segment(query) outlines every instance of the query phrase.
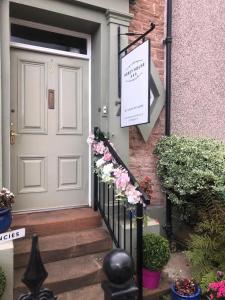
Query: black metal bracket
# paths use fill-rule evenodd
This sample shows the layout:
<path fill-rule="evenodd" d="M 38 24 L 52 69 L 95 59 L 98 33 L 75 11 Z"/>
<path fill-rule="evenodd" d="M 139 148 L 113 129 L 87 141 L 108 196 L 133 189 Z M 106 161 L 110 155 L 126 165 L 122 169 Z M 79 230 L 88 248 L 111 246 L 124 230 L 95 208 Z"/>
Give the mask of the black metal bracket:
<path fill-rule="evenodd" d="M 170 43 L 171 45 L 172 41 L 172 37 L 168 37 L 170 36 L 166 37 L 163 41 L 163 42 L 165 45 Z"/>
<path fill-rule="evenodd" d="M 154 23 L 151 23 L 149 29 L 143 33 L 134 33 L 130 32 L 126 33 L 121 33 L 120 26 L 118 26 L 118 97 L 121 98 L 121 56 L 123 53 L 127 54 L 128 49 L 129 49 L 140 41 L 144 42 L 146 40 L 146 36 L 151 32 L 153 31 L 156 26 Z M 131 36 L 140 36 L 137 38 L 128 45 L 125 48 L 121 49 L 121 37 L 122 35 Z M 116 105 L 118 105 L 117 103 Z M 118 116 L 118 113 L 117 114 Z"/>
<path fill-rule="evenodd" d="M 117 106 L 119 106 L 116 116 L 120 116 L 121 114 L 121 101 L 116 101 L 115 104 Z"/>

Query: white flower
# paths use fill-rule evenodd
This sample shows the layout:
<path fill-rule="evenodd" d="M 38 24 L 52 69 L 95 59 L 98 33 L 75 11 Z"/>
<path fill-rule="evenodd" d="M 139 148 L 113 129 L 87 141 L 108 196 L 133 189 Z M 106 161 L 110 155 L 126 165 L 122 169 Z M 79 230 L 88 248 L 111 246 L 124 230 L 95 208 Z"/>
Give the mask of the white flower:
<path fill-rule="evenodd" d="M 112 182 L 113 184 L 113 177 L 106 175 L 103 174 L 101 179 L 102 179 L 103 182 L 111 184 Z"/>
<path fill-rule="evenodd" d="M 140 199 L 132 196 L 128 196 L 127 198 L 128 202 L 129 203 L 134 205 L 135 204 L 139 203 L 140 201 Z"/>
<path fill-rule="evenodd" d="M 105 164 L 106 162 L 102 157 L 100 160 L 99 158 L 96 162 L 96 167 L 98 168 Z"/>
<path fill-rule="evenodd" d="M 113 165 L 111 162 L 110 164 L 106 164 L 103 168 L 102 171 L 102 175 L 105 176 L 110 176 L 114 168 L 113 169 Z"/>

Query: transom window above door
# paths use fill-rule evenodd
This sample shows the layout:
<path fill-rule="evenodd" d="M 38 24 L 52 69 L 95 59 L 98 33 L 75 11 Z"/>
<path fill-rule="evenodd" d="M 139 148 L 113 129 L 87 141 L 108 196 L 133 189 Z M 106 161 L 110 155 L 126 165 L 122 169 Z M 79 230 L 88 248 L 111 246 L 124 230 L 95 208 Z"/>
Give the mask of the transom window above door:
<path fill-rule="evenodd" d="M 90 54 L 90 50 L 89 46 L 90 36 L 86 34 L 83 34 L 64 29 L 37 23 L 16 19 L 11 19 L 11 45 L 16 46 L 20 46 L 25 48 L 30 47 L 36 47 L 40 48 L 47 50 L 70 55 L 74 55 L 88 57 Z"/>

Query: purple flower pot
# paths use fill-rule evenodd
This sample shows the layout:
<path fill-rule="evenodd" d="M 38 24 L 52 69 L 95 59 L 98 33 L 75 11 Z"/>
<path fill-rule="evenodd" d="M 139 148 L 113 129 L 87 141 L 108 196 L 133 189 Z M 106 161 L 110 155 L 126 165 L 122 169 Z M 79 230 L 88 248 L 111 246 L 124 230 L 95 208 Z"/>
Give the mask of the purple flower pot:
<path fill-rule="evenodd" d="M 154 289 L 158 288 L 161 276 L 161 272 L 159 271 L 150 271 L 147 269 L 143 268 L 143 287 L 149 289 Z"/>
<path fill-rule="evenodd" d="M 12 218 L 11 209 L 7 208 L 0 208 L 0 233 L 2 233 L 6 232 L 9 228 L 11 224 L 12 220 Z"/>
<path fill-rule="evenodd" d="M 201 291 L 199 286 L 198 285 L 197 290 L 195 294 L 188 296 L 183 296 L 177 293 L 175 289 L 174 285 L 171 286 L 172 296 L 172 300 L 199 300 L 201 299 L 200 295 L 201 297 Z"/>

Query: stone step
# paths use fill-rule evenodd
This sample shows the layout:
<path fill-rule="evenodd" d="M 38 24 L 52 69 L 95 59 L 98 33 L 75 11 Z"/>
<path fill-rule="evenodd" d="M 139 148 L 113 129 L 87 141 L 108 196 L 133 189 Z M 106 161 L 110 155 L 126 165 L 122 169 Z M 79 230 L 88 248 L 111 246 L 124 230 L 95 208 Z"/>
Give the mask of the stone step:
<path fill-rule="evenodd" d="M 68 292 L 58 295 L 58 296 L 57 300 L 72 300 L 76 299 L 83 300 L 104 300 L 104 293 L 101 287 L 101 284 L 94 284 L 96 285 L 91 285 L 87 287 L 85 287 L 72 291 Z M 143 299 L 146 300 L 157 300 L 164 295 L 169 293 L 170 289 L 170 287 L 169 282 L 165 279 L 163 279 L 160 284 L 158 288 L 153 290 L 144 289 L 143 292 Z"/>
<path fill-rule="evenodd" d="M 97 228 L 85 230 L 77 232 L 69 232 L 57 234 L 49 236 L 41 236 L 39 239 L 39 245 L 43 262 L 46 263 L 84 255 L 107 251 L 109 251 L 112 247 L 112 242 L 111 238 L 106 230 L 98 226 Z M 15 268 L 27 266 L 30 253 L 31 249 L 31 239 L 25 239 L 23 240 L 17 240 L 14 244 L 15 248 L 14 255 L 14 264 Z"/>
<path fill-rule="evenodd" d="M 56 211 L 42 212 L 35 213 L 17 214 L 13 216 L 12 230 L 13 229 L 21 228 L 26 227 L 26 237 L 30 237 L 35 233 L 40 236 L 45 236 L 52 235 L 65 232 L 78 231 L 101 226 L 101 218 L 98 212 L 94 212 L 92 208 L 78 208 L 74 209 L 68 209 Z"/>
<path fill-rule="evenodd" d="M 53 290 L 55 295 L 63 293 L 81 288 L 85 286 L 93 285 L 101 282 L 104 278 L 102 267 L 102 263 L 105 253 L 100 253 L 98 254 L 94 254 L 53 262 L 45 264 L 45 267 L 49 275 L 44 284 L 45 287 Z M 18 299 L 18 296 L 22 293 L 27 292 L 26 288 L 21 281 L 21 279 L 24 273 L 25 269 L 22 268 L 15 270 L 15 278 L 14 299 Z"/>
<path fill-rule="evenodd" d="M 92 285 L 85 287 L 72 291 L 68 292 L 58 295 L 58 296 L 57 300 L 76 300 L 74 299 L 81 300 L 104 300 L 104 294 L 100 284 L 94 284 L 96 285 Z"/>

